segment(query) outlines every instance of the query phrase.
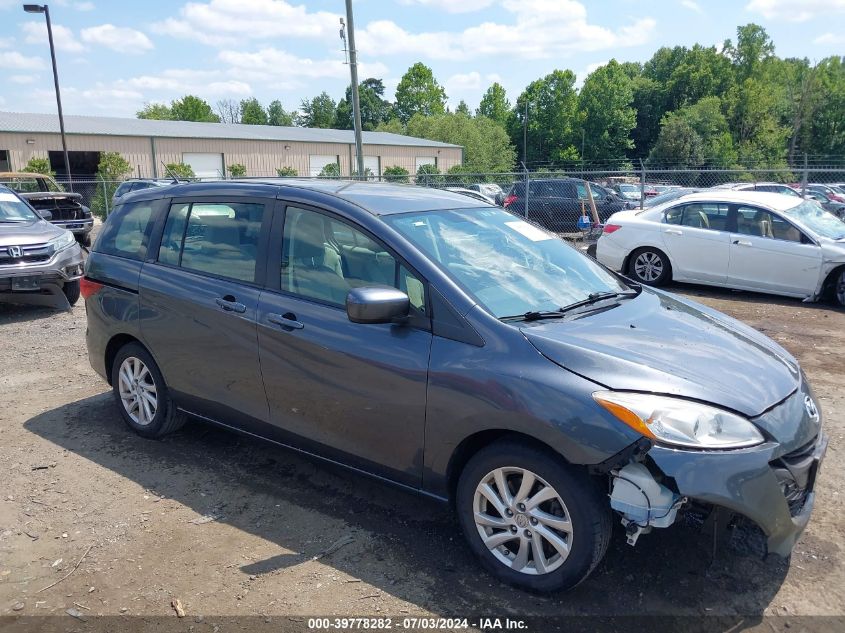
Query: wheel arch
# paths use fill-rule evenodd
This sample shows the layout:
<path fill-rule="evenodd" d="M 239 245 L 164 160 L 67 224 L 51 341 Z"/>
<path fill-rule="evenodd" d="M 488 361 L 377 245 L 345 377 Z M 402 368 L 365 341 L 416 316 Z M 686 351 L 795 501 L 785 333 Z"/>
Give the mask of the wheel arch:
<path fill-rule="evenodd" d="M 126 333 L 121 333 L 113 336 L 107 344 L 104 355 L 105 368 L 108 384 L 113 386 L 112 377 L 112 366 L 115 358 L 120 349 L 130 343 L 136 343 L 144 348 L 147 352 L 151 354 L 149 349 L 136 337 Z"/>
<path fill-rule="evenodd" d="M 842 264 L 835 265 L 826 276 L 821 288 L 822 289 L 821 298 L 828 300 L 836 301 L 834 294 L 834 284 L 837 278 L 845 269 L 845 263 L 840 263 Z"/>

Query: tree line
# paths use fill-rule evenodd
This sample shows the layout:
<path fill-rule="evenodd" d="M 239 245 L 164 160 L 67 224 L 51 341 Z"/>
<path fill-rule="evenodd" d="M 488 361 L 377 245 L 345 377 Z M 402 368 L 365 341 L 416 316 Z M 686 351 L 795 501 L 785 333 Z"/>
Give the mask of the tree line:
<path fill-rule="evenodd" d="M 777 57 L 771 38 L 761 26 L 750 24 L 737 28 L 736 41 L 726 40 L 722 46 L 662 47 L 645 64 L 612 60 L 589 74 L 580 89 L 576 88 L 576 74 L 570 70 L 556 70 L 529 83 L 512 104 L 499 82 L 488 87 L 474 113 L 462 100 L 452 112 L 447 105 L 447 94 L 429 67 L 419 62 L 410 67 L 397 86 L 394 102 L 386 99 L 383 80 L 369 77 L 359 85 L 362 129 L 398 133 L 464 146 L 464 164 L 453 171 L 496 172 L 513 170 L 524 160 L 529 168 L 565 168 L 575 163 L 588 167 L 612 165 L 619 168 L 642 161 L 652 166 L 687 168 L 781 167 L 796 164 L 807 154 L 814 162 L 841 163 L 845 158 L 845 58 L 836 56 L 813 63 L 806 59 Z M 302 100 L 297 111 L 286 111 L 278 99 L 265 107 L 255 99 L 218 101 L 215 107 L 191 94 L 168 105 L 147 104 L 137 115 L 146 118 L 346 129 L 353 129 L 350 86 L 337 103 L 327 92 Z"/>

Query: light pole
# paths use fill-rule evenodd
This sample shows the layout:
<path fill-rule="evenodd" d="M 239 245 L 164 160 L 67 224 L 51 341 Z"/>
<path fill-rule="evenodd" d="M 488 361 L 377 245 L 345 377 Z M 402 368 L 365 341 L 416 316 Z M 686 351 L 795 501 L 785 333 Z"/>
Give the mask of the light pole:
<path fill-rule="evenodd" d="M 73 191 L 73 187 L 66 140 L 64 123 L 58 76 L 56 58 L 49 11 L 48 5 L 28 4 L 23 4 L 24 11 L 28 13 L 43 13 L 45 16 L 52 63 L 60 129 L 66 173 L 70 190 Z"/>
<path fill-rule="evenodd" d="M 351 86 L 354 126 L 354 132 L 357 156 L 357 172 L 359 180 L 365 180 L 362 140 L 359 89 L 357 70 L 357 51 L 355 43 L 353 13 L 351 0 L 345 0 L 347 23 L 345 27 L 348 33 L 349 62 L 351 75 Z M 341 18 L 341 38 L 345 40 L 343 20 Z"/>

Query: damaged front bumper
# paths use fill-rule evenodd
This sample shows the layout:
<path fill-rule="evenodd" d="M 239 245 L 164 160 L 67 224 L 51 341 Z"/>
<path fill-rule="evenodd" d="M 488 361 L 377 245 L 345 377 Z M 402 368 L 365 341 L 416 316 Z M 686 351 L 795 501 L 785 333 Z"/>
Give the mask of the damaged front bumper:
<path fill-rule="evenodd" d="M 21 303 L 31 305 L 44 305 L 68 310 L 70 306 L 62 290 L 64 284 L 80 279 L 84 271 L 84 257 L 81 248 L 75 244 L 57 252 L 44 262 L 23 262 L 0 266 L 0 302 L 11 303 Z"/>
<path fill-rule="evenodd" d="M 779 444 L 772 442 L 741 450 L 692 452 L 655 445 L 647 454 L 665 476 L 672 479 L 680 494 L 693 501 L 724 508 L 748 519 L 758 526 L 765 535 L 768 552 L 787 557 L 809 522 L 815 499 L 814 487 L 828 443 L 827 435 L 820 432 L 812 441 L 784 455 L 778 455 Z"/>

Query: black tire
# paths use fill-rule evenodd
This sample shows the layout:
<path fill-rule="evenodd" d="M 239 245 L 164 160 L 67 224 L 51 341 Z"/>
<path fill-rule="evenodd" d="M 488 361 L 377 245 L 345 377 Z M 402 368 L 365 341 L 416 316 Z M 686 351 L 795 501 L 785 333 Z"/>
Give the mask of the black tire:
<path fill-rule="evenodd" d="M 841 308 L 845 308 L 845 268 L 841 268 L 833 273 L 831 283 L 831 295 L 835 305 Z"/>
<path fill-rule="evenodd" d="M 63 285 L 62 290 L 68 302 L 71 306 L 75 305 L 79 299 L 81 290 L 80 285 L 80 280 L 76 280 L 67 282 Z"/>
<path fill-rule="evenodd" d="M 90 248 L 92 244 L 92 240 L 91 233 L 89 232 L 82 235 L 77 235 L 77 240 L 83 247 Z"/>
<path fill-rule="evenodd" d="M 584 580 L 596 567 L 606 552 L 611 532 L 611 512 L 606 496 L 594 480 L 585 473 L 564 463 L 561 456 L 526 443 L 502 441 L 484 448 L 471 458 L 461 473 L 456 492 L 456 510 L 460 524 L 471 549 L 490 573 L 501 581 L 529 591 L 545 593 L 570 589 Z M 568 557 L 555 570 L 542 574 L 530 574 L 516 571 L 498 558 L 483 542 L 474 518 L 474 501 L 476 489 L 495 469 L 511 467 L 529 470 L 550 485 L 562 500 L 572 527 Z"/>
<path fill-rule="evenodd" d="M 134 342 L 125 345 L 116 353 L 111 369 L 111 374 L 114 397 L 125 423 L 134 431 L 143 437 L 152 438 L 160 438 L 179 429 L 186 421 L 187 417 L 185 413 L 178 410 L 170 396 L 163 377 L 157 365 L 152 357 L 143 346 Z M 156 391 L 158 403 L 152 420 L 146 424 L 140 424 L 132 418 L 121 398 L 120 391 L 119 373 L 122 363 L 129 358 L 139 359 L 148 370 Z"/>
<path fill-rule="evenodd" d="M 651 286 L 660 286 L 668 283 L 671 279 L 671 264 L 667 256 L 661 250 L 651 247 L 644 247 L 635 250 L 629 257 L 628 272 L 631 278 L 640 283 Z M 639 263 L 651 263 L 651 268 L 647 265 L 640 270 Z"/>

